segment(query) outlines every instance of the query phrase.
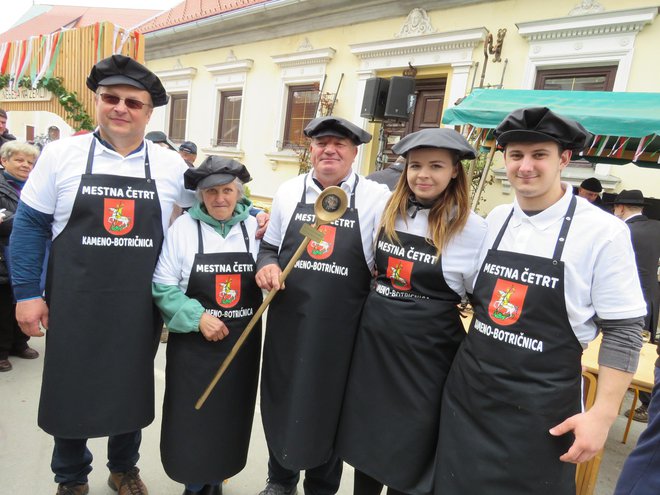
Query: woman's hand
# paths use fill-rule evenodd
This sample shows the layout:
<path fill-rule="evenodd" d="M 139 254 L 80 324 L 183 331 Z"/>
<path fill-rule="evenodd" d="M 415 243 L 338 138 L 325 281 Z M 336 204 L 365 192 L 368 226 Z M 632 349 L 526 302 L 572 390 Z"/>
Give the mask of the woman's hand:
<path fill-rule="evenodd" d="M 220 341 L 228 335 L 229 331 L 225 324 L 219 319 L 205 312 L 204 312 L 200 319 L 199 328 L 204 337 L 209 341 Z"/>

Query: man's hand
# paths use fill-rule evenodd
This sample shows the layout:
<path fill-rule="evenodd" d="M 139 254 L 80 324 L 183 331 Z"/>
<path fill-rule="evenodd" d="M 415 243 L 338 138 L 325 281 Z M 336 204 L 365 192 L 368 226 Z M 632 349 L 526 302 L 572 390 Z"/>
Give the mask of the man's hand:
<path fill-rule="evenodd" d="M 560 424 L 551 429 L 550 432 L 553 436 L 560 436 L 572 431 L 575 436 L 575 440 L 569 450 L 559 458 L 562 462 L 579 463 L 587 461 L 594 457 L 603 447 L 607 439 L 608 433 L 612 422 L 606 417 L 599 417 L 598 413 L 592 407 L 589 411 L 572 416 Z"/>
<path fill-rule="evenodd" d="M 273 289 L 280 290 L 285 288 L 284 284 L 280 284 L 280 278 L 282 271 L 280 267 L 276 264 L 268 264 L 261 268 L 257 273 L 255 278 L 258 286 L 261 288 L 269 291 Z"/>
<path fill-rule="evenodd" d="M 610 427 L 615 420 L 618 414 L 619 405 L 631 381 L 633 374 L 608 367 L 601 364 L 599 369 L 598 386 L 596 394 L 596 399 L 592 407 L 586 412 L 572 416 L 550 430 L 550 435 L 559 436 L 571 431 L 575 436 L 575 440 L 569 450 L 560 457 L 560 461 L 575 463 L 585 462 L 594 457 L 605 444 Z"/>
<path fill-rule="evenodd" d="M 265 212 L 259 212 L 255 218 L 258 224 L 258 228 L 255 235 L 256 239 L 262 239 L 267 229 L 270 217 L 270 214 Z"/>
<path fill-rule="evenodd" d="M 205 312 L 204 311 L 200 319 L 199 328 L 204 337 L 209 341 L 219 341 L 225 338 L 229 332 L 225 324 L 219 319 Z"/>
<path fill-rule="evenodd" d="M 48 307 L 43 299 L 39 298 L 32 299 L 18 302 L 16 306 L 16 319 L 22 331 L 27 335 L 33 337 L 41 337 L 45 335 L 41 330 L 39 324 L 41 323 L 42 327 L 48 329 L 48 324 L 49 312 Z"/>

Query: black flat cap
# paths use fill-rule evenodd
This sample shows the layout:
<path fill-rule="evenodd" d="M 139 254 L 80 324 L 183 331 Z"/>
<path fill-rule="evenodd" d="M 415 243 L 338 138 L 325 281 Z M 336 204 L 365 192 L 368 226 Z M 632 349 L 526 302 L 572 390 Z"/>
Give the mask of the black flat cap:
<path fill-rule="evenodd" d="M 175 144 L 170 140 L 164 132 L 160 131 L 150 131 L 145 135 L 145 139 L 149 140 L 155 143 L 163 143 L 167 145 L 172 151 L 177 151 Z"/>
<path fill-rule="evenodd" d="M 457 152 L 460 159 L 474 159 L 476 156 L 476 151 L 462 135 L 453 129 L 443 128 L 432 128 L 415 132 L 407 135 L 392 147 L 393 152 L 406 157 L 409 151 L 418 148 L 439 148 L 451 150 Z"/>
<path fill-rule="evenodd" d="M 603 189 L 600 181 L 596 177 L 592 177 L 586 179 L 581 183 L 579 187 L 588 191 L 596 193 L 601 193 Z"/>
<path fill-rule="evenodd" d="M 645 206 L 646 204 L 643 194 L 640 190 L 623 190 L 618 194 L 612 202 L 612 204 L 616 205 L 620 204 L 621 205 L 640 206 Z"/>
<path fill-rule="evenodd" d="M 188 153 L 193 154 L 197 154 L 197 148 L 196 144 L 190 141 L 184 141 L 179 147 L 179 151 L 187 152 Z"/>
<path fill-rule="evenodd" d="M 235 160 L 212 155 L 206 158 L 202 164 L 198 167 L 188 169 L 184 174 L 184 184 L 186 189 L 194 190 L 199 189 L 206 189 L 215 186 L 227 184 L 237 178 L 244 184 L 252 180 L 246 166 Z"/>
<path fill-rule="evenodd" d="M 96 91 L 99 86 L 128 85 L 144 90 L 150 93 L 154 107 L 158 107 L 167 104 L 169 98 L 160 80 L 154 73 L 144 66 L 133 59 L 122 55 L 115 54 L 98 62 L 93 67 L 87 79 L 86 84 L 90 90 Z"/>
<path fill-rule="evenodd" d="M 370 142 L 372 138 L 371 134 L 349 121 L 340 117 L 331 116 L 314 118 L 304 129 L 304 134 L 311 138 L 326 136 L 331 136 L 349 138 L 356 145 Z"/>
<path fill-rule="evenodd" d="M 532 142 L 555 141 L 565 149 L 574 150 L 579 150 L 585 147 L 591 135 L 582 125 L 575 121 L 556 114 L 546 107 L 534 107 L 515 110 L 508 115 L 497 127 L 493 133 L 501 147 L 512 142 Z"/>

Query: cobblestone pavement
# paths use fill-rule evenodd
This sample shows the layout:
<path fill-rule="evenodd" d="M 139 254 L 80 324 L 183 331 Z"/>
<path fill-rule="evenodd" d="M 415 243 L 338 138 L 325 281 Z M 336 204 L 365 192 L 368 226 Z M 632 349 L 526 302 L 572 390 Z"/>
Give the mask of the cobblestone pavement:
<path fill-rule="evenodd" d="M 11 372 L 0 373 L 0 480 L 0 495 L 42 495 L 55 494 L 56 488 L 49 466 L 52 449 L 52 438 L 37 427 L 36 420 L 40 382 L 43 363 L 44 339 L 32 339 L 29 344 L 42 354 L 38 360 L 11 359 L 14 368 Z M 247 466 L 241 473 L 228 481 L 224 488 L 225 495 L 256 495 L 264 487 L 267 467 L 267 453 L 258 405 Z M 144 430 L 139 466 L 144 480 L 152 495 L 179 495 L 183 490 L 182 486 L 168 478 L 160 463 L 159 448 L 160 410 L 154 423 Z M 644 425 L 634 422 L 627 444 L 620 444 L 625 424 L 625 417 L 621 414 L 610 433 L 602 463 L 595 495 L 611 495 L 625 458 L 633 448 Z M 109 495 L 113 493 L 107 485 L 106 452 L 106 439 L 93 439 L 88 443 L 95 458 L 94 469 L 90 476 L 90 495 Z M 164 390 L 165 344 L 160 344 L 155 363 L 157 404 L 161 404 Z M 346 464 L 339 495 L 352 495 L 353 469 Z M 84 395 L 80 395 L 81 407 L 84 407 Z M 630 393 L 624 404 L 624 409 L 630 400 Z M 302 482 L 298 489 L 302 495 Z"/>

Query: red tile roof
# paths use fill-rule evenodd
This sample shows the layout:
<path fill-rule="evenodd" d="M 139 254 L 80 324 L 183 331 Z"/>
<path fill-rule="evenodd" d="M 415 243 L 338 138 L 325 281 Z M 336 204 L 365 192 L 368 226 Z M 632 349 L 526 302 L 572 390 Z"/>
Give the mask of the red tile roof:
<path fill-rule="evenodd" d="M 273 0 L 186 0 L 171 9 L 146 22 L 138 28 L 138 31 L 145 33 L 156 31 L 224 13 L 237 10 L 254 5 L 268 2 Z"/>
<path fill-rule="evenodd" d="M 108 21 L 127 29 L 131 28 L 158 14 L 159 10 L 106 8 L 54 5 L 50 6 L 44 5 L 32 6 L 33 11 L 28 11 L 23 17 L 25 21 L 0 34 L 0 43 L 8 41 L 22 40 L 34 35 L 48 34 L 59 30 L 64 27 L 71 28 L 86 26 L 103 21 Z"/>

